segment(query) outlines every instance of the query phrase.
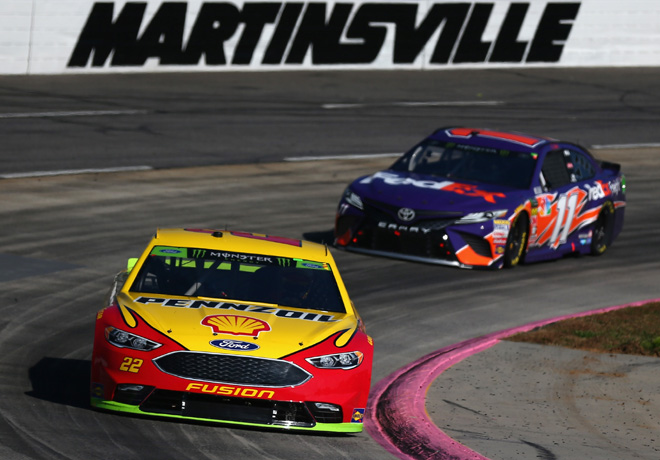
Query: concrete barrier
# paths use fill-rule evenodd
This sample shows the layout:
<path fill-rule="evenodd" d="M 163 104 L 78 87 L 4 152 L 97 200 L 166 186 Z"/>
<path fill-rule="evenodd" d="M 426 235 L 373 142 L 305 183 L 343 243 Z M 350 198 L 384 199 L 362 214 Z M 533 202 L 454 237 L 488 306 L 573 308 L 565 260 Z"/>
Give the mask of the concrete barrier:
<path fill-rule="evenodd" d="M 342 69 L 395 69 L 418 70 L 434 69 L 553 66 L 660 66 L 660 3 L 652 0 L 532 0 L 524 1 L 500 0 L 480 1 L 366 0 L 295 2 L 259 1 L 146 1 L 42 0 L 4 0 L 0 4 L 0 74 L 56 74 L 100 72 L 213 71 Z"/>

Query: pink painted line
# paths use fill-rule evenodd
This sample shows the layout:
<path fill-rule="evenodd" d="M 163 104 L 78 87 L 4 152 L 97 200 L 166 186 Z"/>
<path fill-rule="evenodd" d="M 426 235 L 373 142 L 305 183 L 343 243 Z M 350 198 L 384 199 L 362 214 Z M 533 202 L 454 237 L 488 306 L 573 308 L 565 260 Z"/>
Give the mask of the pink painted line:
<path fill-rule="evenodd" d="M 439 349 L 400 369 L 376 384 L 370 393 L 370 398 L 365 419 L 365 429 L 375 441 L 397 458 L 407 460 L 427 459 L 448 460 L 489 460 L 483 456 L 454 440 L 437 427 L 430 418 L 426 410 L 426 394 L 432 382 L 446 369 L 468 357 L 492 347 L 506 337 L 562 320 L 602 313 L 629 307 L 634 307 L 660 301 L 660 298 L 604 308 L 537 321 L 525 325 L 504 330 Z"/>

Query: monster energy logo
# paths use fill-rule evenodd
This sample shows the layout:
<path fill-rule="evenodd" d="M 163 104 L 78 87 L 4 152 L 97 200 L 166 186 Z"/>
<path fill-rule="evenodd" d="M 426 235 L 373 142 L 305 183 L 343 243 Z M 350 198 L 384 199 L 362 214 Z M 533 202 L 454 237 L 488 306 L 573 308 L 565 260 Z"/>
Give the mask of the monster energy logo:
<path fill-rule="evenodd" d="M 192 252 L 192 257 L 195 258 L 201 258 L 205 257 L 207 251 L 203 249 L 193 249 Z"/>
<path fill-rule="evenodd" d="M 269 256 L 260 255 L 256 254 L 250 254 L 227 252 L 223 252 L 210 250 L 209 257 L 217 258 L 225 260 L 234 262 L 257 263 L 267 263 L 274 264 L 273 259 Z"/>

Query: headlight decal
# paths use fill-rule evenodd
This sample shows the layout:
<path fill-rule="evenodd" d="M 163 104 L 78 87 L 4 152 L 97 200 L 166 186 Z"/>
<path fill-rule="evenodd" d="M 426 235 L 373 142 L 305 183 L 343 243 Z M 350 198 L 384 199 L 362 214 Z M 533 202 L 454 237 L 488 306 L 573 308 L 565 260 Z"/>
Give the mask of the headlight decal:
<path fill-rule="evenodd" d="M 319 369 L 338 369 L 347 370 L 356 368 L 362 363 L 364 356 L 363 352 L 355 351 L 352 352 L 332 354 L 309 358 L 305 360 Z"/>
<path fill-rule="evenodd" d="M 348 187 L 344 192 L 343 196 L 346 202 L 358 209 L 363 211 L 364 206 L 360 196 L 354 192 Z"/>
<path fill-rule="evenodd" d="M 455 224 L 470 224 L 486 222 L 494 219 L 504 217 L 508 211 L 505 209 L 503 210 L 499 210 L 479 212 L 470 213 L 457 220 Z"/>
<path fill-rule="evenodd" d="M 105 327 L 105 337 L 108 342 L 113 345 L 120 348 L 125 348 L 142 351 L 151 351 L 163 345 L 161 344 L 132 333 L 111 326 Z"/>

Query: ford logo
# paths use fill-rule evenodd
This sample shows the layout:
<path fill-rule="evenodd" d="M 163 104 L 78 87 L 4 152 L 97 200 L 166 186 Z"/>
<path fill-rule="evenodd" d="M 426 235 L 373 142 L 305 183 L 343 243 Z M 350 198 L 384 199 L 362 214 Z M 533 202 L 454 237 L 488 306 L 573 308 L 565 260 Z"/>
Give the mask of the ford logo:
<path fill-rule="evenodd" d="M 253 343 L 235 340 L 227 339 L 218 339 L 210 342 L 211 345 L 219 348 L 227 350 L 240 351 L 250 351 L 260 349 L 259 345 Z"/>
<path fill-rule="evenodd" d="M 400 208 L 397 213 L 398 217 L 401 221 L 407 222 L 412 221 L 415 217 L 415 211 L 409 208 Z"/>

